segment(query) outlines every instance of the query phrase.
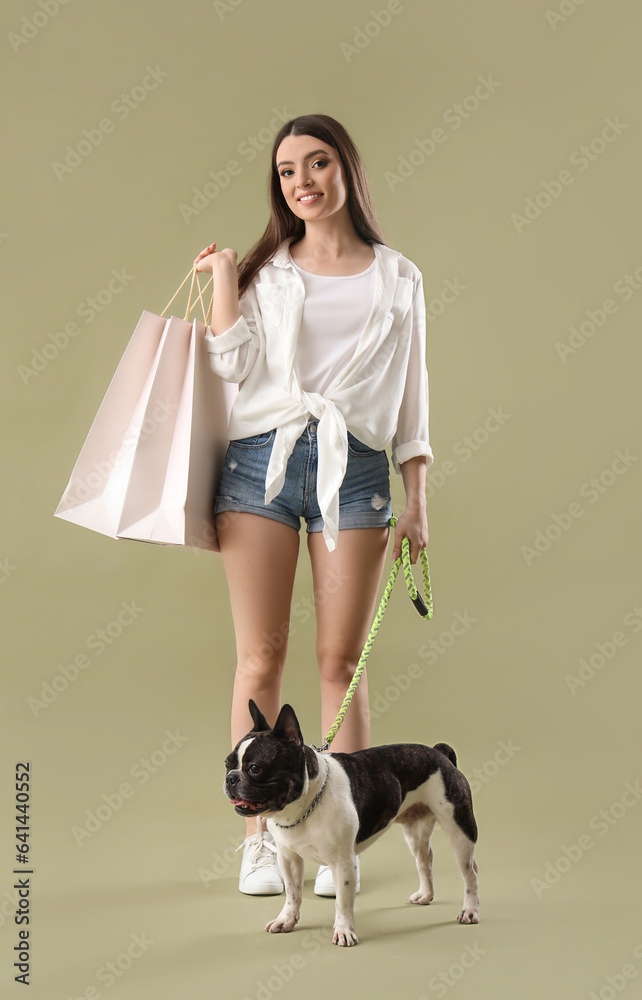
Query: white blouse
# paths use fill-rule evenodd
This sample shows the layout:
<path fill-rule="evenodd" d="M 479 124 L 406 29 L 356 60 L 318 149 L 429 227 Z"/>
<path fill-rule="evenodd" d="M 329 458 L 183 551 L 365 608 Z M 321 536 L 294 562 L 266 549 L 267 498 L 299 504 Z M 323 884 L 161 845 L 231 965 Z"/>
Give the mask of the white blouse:
<path fill-rule="evenodd" d="M 318 275 L 304 270 L 292 261 L 304 281 L 305 297 L 295 355 L 300 384 L 305 391 L 323 393 L 333 380 L 352 358 L 357 344 L 373 306 L 375 287 L 375 260 L 366 270 L 353 275 L 337 276 Z"/>
<path fill-rule="evenodd" d="M 422 275 L 416 265 L 399 252 L 373 241 L 375 289 L 371 311 L 352 354 L 322 392 L 303 389 L 295 360 L 305 301 L 305 281 L 288 253 L 292 236 L 281 243 L 274 255 L 257 273 L 239 300 L 240 316 L 230 328 L 215 337 L 208 327 L 205 337 L 211 367 L 223 379 L 240 385 L 229 417 L 229 439 L 243 438 L 277 428 L 266 476 L 265 504 L 277 496 L 283 487 L 288 458 L 311 416 L 319 420 L 317 431 L 318 453 L 317 499 L 324 522 L 323 535 L 330 552 L 337 546 L 339 519 L 339 491 L 347 465 L 347 430 L 372 449 L 382 450 L 392 443 L 392 464 L 397 473 L 401 464 L 415 456 L 425 456 L 428 467 L 433 461 L 428 428 L 429 394 L 425 353 L 426 325 Z"/>

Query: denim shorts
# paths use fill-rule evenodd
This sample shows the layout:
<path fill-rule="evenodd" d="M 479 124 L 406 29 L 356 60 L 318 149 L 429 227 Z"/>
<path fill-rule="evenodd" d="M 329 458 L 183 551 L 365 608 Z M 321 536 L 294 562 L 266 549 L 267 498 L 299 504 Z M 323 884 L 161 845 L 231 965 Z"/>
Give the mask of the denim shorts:
<path fill-rule="evenodd" d="M 310 420 L 305 430 L 296 442 L 287 464 L 284 486 L 279 494 L 268 504 L 264 502 L 266 473 L 276 433 L 275 429 L 251 437 L 230 441 L 214 505 L 215 516 L 225 511 L 248 512 L 268 517 L 300 530 L 302 517 L 307 522 L 307 533 L 323 531 L 323 521 L 317 500 L 317 469 L 318 465 L 317 432 L 318 420 Z M 339 493 L 339 529 L 387 526 L 391 516 L 389 462 L 386 452 L 371 449 L 348 432 L 348 456 L 346 472 Z"/>

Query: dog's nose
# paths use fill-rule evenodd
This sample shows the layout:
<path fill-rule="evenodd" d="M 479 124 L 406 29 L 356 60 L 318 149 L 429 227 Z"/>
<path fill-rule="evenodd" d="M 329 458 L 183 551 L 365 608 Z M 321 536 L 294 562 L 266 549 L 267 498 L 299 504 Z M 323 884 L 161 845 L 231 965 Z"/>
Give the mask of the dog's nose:
<path fill-rule="evenodd" d="M 231 788 L 237 784 L 240 778 L 240 772 L 237 770 L 233 770 L 227 773 L 226 780 L 227 785 Z"/>

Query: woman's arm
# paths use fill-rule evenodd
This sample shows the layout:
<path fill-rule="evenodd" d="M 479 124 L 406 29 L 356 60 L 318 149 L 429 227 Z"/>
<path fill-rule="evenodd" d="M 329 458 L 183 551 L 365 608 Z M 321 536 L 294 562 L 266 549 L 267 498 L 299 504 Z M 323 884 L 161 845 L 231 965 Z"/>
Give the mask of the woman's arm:
<path fill-rule="evenodd" d="M 429 398 L 428 375 L 426 363 L 426 315 L 422 276 L 420 274 L 412 302 L 410 342 L 404 390 L 398 415 L 396 430 L 392 440 L 392 460 L 395 471 L 400 472 L 403 466 L 409 459 L 422 454 L 426 457 L 426 467 L 430 466 L 434 459 L 429 440 Z"/>
<path fill-rule="evenodd" d="M 413 298 L 411 339 L 405 387 L 392 446 L 393 465 L 402 475 L 406 497 L 406 508 L 397 523 L 393 551 L 393 560 L 401 554 L 402 539 L 407 536 L 410 543 L 410 557 L 412 564 L 416 563 L 421 549 L 425 547 L 428 541 L 425 489 L 427 468 L 434 462 L 428 434 L 428 376 L 425 358 L 426 342 L 426 324 L 423 279 L 420 274 Z"/>
<path fill-rule="evenodd" d="M 258 306 L 255 293 L 250 285 L 242 299 L 238 298 L 237 252 L 229 248 L 214 253 L 215 243 L 200 253 L 194 262 L 198 271 L 212 272 L 213 286 L 212 319 L 205 335 L 205 342 L 208 353 L 210 366 L 223 380 L 239 383 L 247 377 L 259 355 L 258 316 Z"/>
<path fill-rule="evenodd" d="M 416 563 L 421 549 L 426 547 L 428 540 L 428 531 L 426 509 L 425 486 L 427 463 L 425 456 L 416 456 L 401 464 L 400 469 L 406 495 L 406 508 L 398 520 L 395 531 L 395 538 L 392 556 L 394 561 L 401 553 L 402 538 L 408 537 L 410 544 L 410 563 Z"/>
<path fill-rule="evenodd" d="M 213 288 L 212 321 L 209 326 L 214 336 L 219 335 L 232 327 L 241 315 L 238 303 L 238 285 L 237 252 L 230 247 L 218 252 L 213 251 L 217 244 L 214 243 L 199 254 L 194 262 L 198 271 L 208 271 L 212 272 Z"/>

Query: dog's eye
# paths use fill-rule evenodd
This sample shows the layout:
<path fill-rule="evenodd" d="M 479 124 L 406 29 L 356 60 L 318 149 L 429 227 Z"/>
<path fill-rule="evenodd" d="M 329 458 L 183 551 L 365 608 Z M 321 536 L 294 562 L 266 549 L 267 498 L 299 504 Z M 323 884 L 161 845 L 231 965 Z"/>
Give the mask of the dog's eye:
<path fill-rule="evenodd" d="M 253 775 L 257 775 L 262 772 L 262 768 L 258 765 L 253 763 L 248 766 L 248 772 Z"/>

